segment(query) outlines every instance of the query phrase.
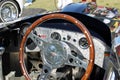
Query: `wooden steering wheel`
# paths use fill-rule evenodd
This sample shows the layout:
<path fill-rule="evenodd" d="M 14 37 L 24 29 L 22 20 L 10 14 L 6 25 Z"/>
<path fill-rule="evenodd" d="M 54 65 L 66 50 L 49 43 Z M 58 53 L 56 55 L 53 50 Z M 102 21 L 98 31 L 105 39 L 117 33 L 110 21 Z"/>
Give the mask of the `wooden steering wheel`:
<path fill-rule="evenodd" d="M 94 46 L 91 35 L 90 34 L 86 27 L 78 20 L 73 17 L 69 15 L 58 13 L 52 13 L 54 14 L 49 14 L 42 17 L 34 22 L 27 30 L 24 36 L 23 37 L 20 47 L 19 56 L 19 60 L 23 75 L 25 76 L 26 80 L 31 80 L 31 79 L 26 68 L 24 58 L 24 52 L 25 44 L 27 40 L 27 37 L 30 35 L 33 40 L 34 40 L 38 47 L 45 49 L 46 47 L 45 48 L 41 47 L 45 45 L 43 44 L 46 44 L 46 42 L 33 34 L 32 35 L 32 31 L 35 27 L 44 22 L 51 19 L 61 19 L 66 20 L 72 23 L 78 27 L 84 34 L 85 35 L 88 42 L 90 54 L 89 59 L 88 66 L 87 64 L 86 70 L 84 74 L 85 75 L 83 75 L 81 80 L 87 80 L 89 77 L 92 71 L 94 64 L 95 55 Z M 58 45 L 57 46 L 58 47 L 62 49 L 60 50 L 64 50 L 61 48 L 64 46 Z M 62 66 L 64 64 L 64 60 L 62 64 L 61 62 Z M 46 64 L 44 68 L 48 67 L 50 66 L 46 66 Z M 39 45 L 38 43 L 42 43 L 42 45 L 41 44 Z M 41 79 L 44 80 L 45 80 L 45 78 Z M 57 64 L 56 66 L 53 67 L 56 67 L 57 66 L 58 68 Z M 50 69 L 52 68 L 47 68 Z M 56 48 L 56 44 L 55 46 Z M 64 53 L 63 55 L 65 55 Z M 47 72 L 49 72 L 48 70 Z M 43 74 L 45 74 L 44 72 Z"/>

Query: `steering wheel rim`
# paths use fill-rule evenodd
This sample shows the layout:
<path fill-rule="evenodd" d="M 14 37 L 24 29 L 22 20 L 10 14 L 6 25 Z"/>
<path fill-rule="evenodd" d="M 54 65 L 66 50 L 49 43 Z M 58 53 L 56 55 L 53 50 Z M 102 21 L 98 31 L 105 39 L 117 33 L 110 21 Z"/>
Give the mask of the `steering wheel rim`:
<path fill-rule="evenodd" d="M 92 71 L 94 65 L 95 53 L 93 41 L 91 35 L 87 29 L 80 21 L 73 17 L 69 15 L 60 13 L 52 13 L 54 14 L 49 14 L 42 17 L 35 21 L 27 30 L 24 36 L 23 37 L 22 41 L 20 45 L 19 58 L 20 66 L 22 70 L 23 75 L 25 76 L 26 80 L 31 80 L 31 79 L 27 71 L 24 60 L 24 49 L 25 43 L 27 39 L 28 36 L 33 29 L 38 25 L 48 20 L 53 19 L 57 19 L 57 18 L 61 19 L 66 20 L 76 25 L 84 34 L 85 35 L 88 42 L 90 54 L 89 59 L 89 61 L 86 71 L 81 80 L 87 80 L 89 77 Z"/>

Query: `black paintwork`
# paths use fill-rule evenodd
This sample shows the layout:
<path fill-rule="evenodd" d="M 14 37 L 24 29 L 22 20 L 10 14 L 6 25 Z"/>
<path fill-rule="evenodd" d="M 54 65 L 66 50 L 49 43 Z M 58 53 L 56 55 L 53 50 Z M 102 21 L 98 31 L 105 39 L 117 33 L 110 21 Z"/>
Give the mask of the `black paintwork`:
<path fill-rule="evenodd" d="M 106 44 L 111 47 L 111 34 L 110 30 L 108 26 L 102 22 L 96 19 L 83 14 L 78 13 L 66 12 L 58 12 L 60 13 L 67 14 L 72 16 L 79 20 L 90 30 L 96 33 L 101 37 L 102 37 Z M 45 15 L 40 15 L 38 16 L 33 17 L 26 19 L 25 19 L 14 24 L 16 25 L 13 26 L 9 25 L 8 27 L 11 29 L 9 30 L 20 27 L 21 24 L 25 22 L 29 22 L 32 23 L 36 20 Z M 59 24 L 55 24 L 57 25 L 54 27 L 58 28 L 57 27 L 60 29 L 62 29 L 74 31 L 79 31 L 79 29 L 72 26 L 70 27 L 65 27 L 65 26 L 61 24 L 62 26 L 61 27 L 57 26 Z M 63 20 L 59 21 L 61 20 L 52 20 L 46 23 L 63 23 L 65 22 Z M 91 33 L 93 36 L 95 35 L 91 32 Z M 1 32 L 0 35 L 3 35 Z M 45 25 L 44 26 L 45 28 Z"/>

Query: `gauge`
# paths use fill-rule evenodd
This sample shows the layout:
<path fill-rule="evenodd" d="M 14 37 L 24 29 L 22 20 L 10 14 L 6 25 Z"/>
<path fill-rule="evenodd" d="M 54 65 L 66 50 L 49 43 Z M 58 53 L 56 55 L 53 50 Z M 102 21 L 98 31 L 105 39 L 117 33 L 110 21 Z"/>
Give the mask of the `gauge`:
<path fill-rule="evenodd" d="M 21 27 L 21 31 L 20 31 L 22 35 L 24 35 L 28 28 L 31 24 L 32 23 L 26 22 L 22 24 Z"/>
<path fill-rule="evenodd" d="M 51 34 L 51 38 L 55 40 L 59 40 L 60 42 L 61 38 L 61 36 L 58 32 L 54 32 Z"/>
<path fill-rule="evenodd" d="M 79 40 L 79 44 L 82 49 L 87 49 L 89 47 L 87 39 L 84 37 L 83 37 Z"/>

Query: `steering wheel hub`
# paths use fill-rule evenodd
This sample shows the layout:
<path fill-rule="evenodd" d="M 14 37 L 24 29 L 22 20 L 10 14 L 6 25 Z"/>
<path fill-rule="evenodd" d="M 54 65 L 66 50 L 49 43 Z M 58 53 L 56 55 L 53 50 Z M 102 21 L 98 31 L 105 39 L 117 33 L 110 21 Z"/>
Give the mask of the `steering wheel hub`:
<path fill-rule="evenodd" d="M 57 41 L 52 41 L 52 42 L 45 45 L 43 50 L 42 51 L 42 56 L 43 62 L 53 68 L 57 68 L 64 64 L 64 63 L 67 58 L 67 51 L 65 47 L 66 46 L 65 43 Z"/>

